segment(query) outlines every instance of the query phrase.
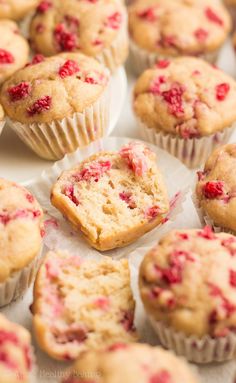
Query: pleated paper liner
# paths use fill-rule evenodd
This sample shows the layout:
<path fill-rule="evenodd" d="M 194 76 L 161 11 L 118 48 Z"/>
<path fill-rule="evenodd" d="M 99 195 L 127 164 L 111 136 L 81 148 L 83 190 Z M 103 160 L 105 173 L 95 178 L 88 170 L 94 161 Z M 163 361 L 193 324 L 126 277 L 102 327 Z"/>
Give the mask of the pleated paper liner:
<path fill-rule="evenodd" d="M 41 250 L 38 255 L 26 266 L 21 270 L 14 273 L 4 282 L 0 283 L 0 308 L 19 298 L 22 297 L 33 281 L 39 266 L 41 258 Z"/>
<path fill-rule="evenodd" d="M 233 359 L 236 355 L 236 335 L 232 331 L 228 336 L 217 338 L 212 338 L 207 335 L 200 339 L 195 336 L 186 336 L 184 333 L 178 332 L 161 322 L 157 321 L 151 316 L 149 318 L 150 322 L 158 337 L 161 343 L 165 348 L 170 349 L 180 356 L 184 356 L 188 361 L 203 364 L 214 362 L 221 362 Z"/>
<path fill-rule="evenodd" d="M 130 53 L 129 60 L 130 66 L 134 74 L 138 76 L 145 70 L 155 65 L 155 63 L 163 59 L 172 60 L 176 57 L 157 53 L 152 53 L 145 50 L 139 47 L 138 47 L 136 43 L 130 39 Z M 220 52 L 220 48 L 216 51 L 207 53 L 200 54 L 196 57 L 201 58 L 207 61 L 212 64 L 216 62 L 219 54 Z M 186 53 L 185 56 L 189 56 Z M 180 56 L 175 56 L 178 57 Z"/>
<path fill-rule="evenodd" d="M 23 142 L 28 146 L 40 157 L 50 160 L 57 160 L 63 158 L 65 154 L 75 151 L 79 147 L 84 147 L 97 139 L 104 136 L 109 125 L 110 116 L 109 112 L 110 84 L 107 88 L 95 103 L 80 113 L 76 113 L 70 117 L 66 117 L 61 120 L 57 120 L 47 123 L 43 123 L 23 124 L 7 118 L 7 122 Z"/>
<path fill-rule="evenodd" d="M 138 119 L 138 122 L 140 133 L 143 139 L 167 151 L 172 155 L 176 157 L 183 163 L 188 167 L 192 169 L 198 167 L 207 160 L 208 157 L 215 148 L 220 145 L 227 143 L 236 125 L 236 123 L 220 132 L 217 132 L 209 136 L 198 138 L 186 139 L 153 129 L 148 127 Z"/>

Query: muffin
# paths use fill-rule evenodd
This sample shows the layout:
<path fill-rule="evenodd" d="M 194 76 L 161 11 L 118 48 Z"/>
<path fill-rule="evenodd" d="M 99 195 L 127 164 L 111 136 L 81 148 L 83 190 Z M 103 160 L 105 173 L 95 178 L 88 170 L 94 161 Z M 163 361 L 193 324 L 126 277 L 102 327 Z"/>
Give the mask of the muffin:
<path fill-rule="evenodd" d="M 127 57 L 128 51 L 127 20 L 126 10 L 120 1 L 112 0 L 97 0 L 93 1 L 83 0 L 51 0 L 53 1 L 40 3 L 34 16 L 30 28 L 30 37 L 33 49 L 47 56 L 53 55 L 59 52 L 69 51 L 70 52 L 78 51 L 87 55 L 95 58 L 108 67 L 113 71 L 118 67 L 123 64 Z"/>
<path fill-rule="evenodd" d="M 2 383 L 27 383 L 31 382 L 31 378 L 33 370 L 33 353 L 31 345 L 31 338 L 30 334 L 26 329 L 19 325 L 9 321 L 4 316 L 0 314 L 0 374 Z"/>
<path fill-rule="evenodd" d="M 130 285 L 130 274 L 127 260 L 113 260 L 107 257 L 97 260 L 87 258 L 83 260 L 79 257 L 58 251 L 48 253 L 38 272 L 34 288 L 34 299 L 32 307 L 34 332 L 39 346 L 52 357 L 59 360 L 72 360 L 80 356 L 82 352 L 89 350 L 96 350 L 102 347 L 107 347 L 113 343 L 120 342 L 128 343 L 136 340 L 137 336 L 133 322 L 135 305 Z"/>
<path fill-rule="evenodd" d="M 0 178 L 0 306 L 6 305 L 23 294 L 30 284 L 34 277 L 37 266 L 42 245 L 42 227 L 43 213 L 40 206 L 32 194 L 25 188 L 7 180 Z"/>
<path fill-rule="evenodd" d="M 15 72 L 21 68 L 24 67 L 28 60 L 29 51 L 29 47 L 27 42 L 23 36 L 21 36 L 20 32 L 16 23 L 10 20 L 0 20 L 0 33 L 1 37 L 0 46 L 0 84 L 2 83 Z M 2 3 L 1 2 L 0 13 L 1 14 Z"/>
<path fill-rule="evenodd" d="M 162 343 L 165 347 L 172 349 L 179 355 L 183 355 L 191 361 L 199 363 L 206 363 L 216 361 L 223 361 L 235 357 L 236 347 L 236 264 L 236 238 L 230 234 L 222 233 L 215 234 L 207 225 L 204 229 L 182 230 L 174 230 L 165 235 L 160 241 L 145 257 L 140 267 L 139 280 L 140 294 L 148 316 Z"/>
<path fill-rule="evenodd" d="M 195 167 L 204 162 L 213 149 L 220 144 L 227 142 L 232 132 L 236 119 L 235 99 L 236 95 L 236 83 L 234 79 L 199 58 L 185 57 L 169 61 L 160 61 L 154 68 L 146 70 L 138 79 L 135 85 L 133 95 L 133 106 L 134 112 L 139 121 L 140 131 L 143 138 L 159 146 L 178 158 L 184 163 L 191 168 Z"/>
<path fill-rule="evenodd" d="M 67 376 L 61 383 L 88 383 L 87 377 L 90 377 L 94 383 L 111 383 L 115 382 L 130 383 L 137 383 L 137 376 L 140 383 L 169 383 L 197 383 L 198 379 L 183 360 L 179 359 L 171 353 L 164 350 L 158 347 L 153 347 L 143 344 L 125 344 L 122 343 L 113 345 L 106 350 L 97 352 L 91 351 L 84 354 L 80 357 L 68 371 Z"/>
<path fill-rule="evenodd" d="M 91 156 L 73 168 L 62 173 L 52 189 L 51 198 L 52 204 L 66 217 L 76 230 L 80 231 L 91 246 L 99 250 L 103 251 L 125 246 L 160 224 L 169 209 L 169 203 L 166 188 L 161 175 L 157 167 L 155 154 L 142 143 L 132 142 L 122 147 L 119 152 L 101 152 Z"/>
<path fill-rule="evenodd" d="M 5 18 L 14 20 L 18 21 L 24 17 L 37 6 L 39 0 L 1 0 L 0 13 L 0 19 L 5 19 Z M 3 38 L 3 36 L 1 33 L 1 38 Z"/>
<path fill-rule="evenodd" d="M 204 170 L 198 172 L 198 181 L 196 187 L 197 204 L 200 209 L 201 216 L 203 216 L 204 220 L 214 225 L 216 230 L 228 231 L 229 232 L 236 233 L 236 178 L 235 170 L 236 162 L 236 144 L 228 144 L 216 149 L 209 157 L 205 165 Z"/>
<path fill-rule="evenodd" d="M 215 62 L 219 51 L 226 39 L 231 27 L 231 22 L 230 17 L 226 9 L 220 0 L 137 0 L 129 8 L 129 30 L 131 41 L 130 45 L 131 53 L 131 67 L 137 75 L 160 59 L 168 59 L 180 56 L 188 55 L 201 57 L 211 62 Z"/>
<path fill-rule="evenodd" d="M 78 148 L 86 145 L 104 135 L 109 123 L 109 103 L 108 99 L 109 71 L 95 60 L 79 53 L 65 53 L 48 58 L 40 56 L 29 65 L 17 72 L 3 85 L 0 96 L 2 104 L 8 117 L 8 121 L 12 128 L 25 143 L 40 157 L 53 160 L 62 158 L 67 153 L 72 152 Z"/>

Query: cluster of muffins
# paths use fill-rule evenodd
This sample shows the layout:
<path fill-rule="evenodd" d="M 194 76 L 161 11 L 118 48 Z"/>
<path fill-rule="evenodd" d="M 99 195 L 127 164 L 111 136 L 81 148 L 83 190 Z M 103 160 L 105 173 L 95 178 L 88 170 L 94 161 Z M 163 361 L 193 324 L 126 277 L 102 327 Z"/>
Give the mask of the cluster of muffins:
<path fill-rule="evenodd" d="M 194 200 L 204 228 L 169 231 L 144 257 L 139 270 L 139 293 L 146 314 L 162 346 L 172 352 L 138 343 L 140 335 L 135 325 L 135 300 L 132 289 L 128 259 L 113 259 L 100 253 L 99 260 L 71 254 L 64 250 L 56 249 L 41 257 L 44 236 L 43 211 L 35 196 L 25 187 L 0 178 L 0 308 L 23 296 L 33 281 L 32 325 L 37 345 L 50 357 L 59 361 L 75 361 L 62 378 L 61 383 L 135 383 L 138 377 L 140 383 L 199 383 L 199 378 L 183 360 L 172 353 L 197 363 L 223 362 L 236 356 L 236 219 L 235 211 L 236 183 L 235 167 L 236 144 L 227 144 L 236 124 L 236 81 L 213 65 L 231 29 L 230 13 L 220 0 L 136 0 L 126 9 L 121 0 L 50 0 L 34 1 L 0 0 L 0 31 L 3 37 L 0 43 L 0 131 L 6 121 L 23 141 L 40 157 L 55 161 L 103 136 L 109 124 L 109 91 L 112 72 L 125 63 L 128 53 L 128 28 L 130 36 L 130 58 L 133 72 L 140 75 L 133 90 L 133 109 L 143 137 L 177 157 L 190 168 L 195 168 L 206 161 L 204 169 L 198 171 Z M 126 246 L 165 222 L 171 207 L 164 179 L 157 166 L 155 153 L 142 142 L 131 142 L 116 151 L 99 151 L 62 173 L 52 186 L 50 198 L 52 204 L 86 243 L 101 253 Z M 0 383 L 29 383 L 35 362 L 29 332 L 0 315 Z M 20 33 L 16 23 L 30 15 L 29 30 L 29 43 Z M 30 47 L 37 54 L 29 60 Z M 225 1 L 231 12 L 233 4 Z"/>

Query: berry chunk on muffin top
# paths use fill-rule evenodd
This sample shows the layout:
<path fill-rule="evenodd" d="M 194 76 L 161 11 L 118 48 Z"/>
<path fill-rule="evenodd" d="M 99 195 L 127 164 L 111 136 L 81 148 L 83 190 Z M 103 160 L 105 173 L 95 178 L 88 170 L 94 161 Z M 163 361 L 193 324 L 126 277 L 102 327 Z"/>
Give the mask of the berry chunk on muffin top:
<path fill-rule="evenodd" d="M 5 82 L 1 91 L 1 98 L 2 104 L 8 116 L 13 120 L 23 123 L 29 124 L 35 122 L 50 122 L 54 120 L 59 120 L 72 115 L 77 112 L 81 112 L 96 101 L 107 86 L 109 79 L 109 71 L 95 60 L 79 53 L 67 53 L 47 58 L 38 55 L 34 61 L 13 75 L 9 80 Z"/>
<path fill-rule="evenodd" d="M 0 20 L 0 34 L 1 38 L 0 43 L 0 84 L 3 82 L 15 72 L 26 64 L 28 60 L 29 51 L 29 47 L 27 41 L 20 34 L 19 28 L 15 22 L 8 20 Z M 2 3 L 0 6 L 0 13 L 1 11 Z"/>
<path fill-rule="evenodd" d="M 122 147 L 119 152 L 101 152 L 91 156 L 75 167 L 63 173 L 52 188 L 51 201 L 71 223 L 75 229 L 81 231 L 85 238 L 91 246 L 103 251 L 124 246 L 132 242 L 161 223 L 169 208 L 169 203 L 166 188 L 156 164 L 156 155 L 142 143 L 136 142 L 132 142 Z"/>
<path fill-rule="evenodd" d="M 137 340 L 137 335 L 133 323 L 135 306 L 130 285 L 130 273 L 127 259 L 116 261 L 104 256 L 101 260 L 89 259 L 84 260 L 77 256 L 58 251 L 48 253 L 39 270 L 34 288 L 34 299 L 32 308 L 33 314 L 33 324 L 36 337 L 41 348 L 54 358 L 61 360 L 71 360 L 81 356 L 84 351 L 98 349 L 110 346 L 114 343 L 121 342 L 127 343 Z"/>
<path fill-rule="evenodd" d="M 227 144 L 217 149 L 211 154 L 206 163 L 203 171 L 198 172 L 198 177 L 199 179 L 196 187 L 196 191 L 198 202 L 203 211 L 204 214 L 208 215 L 215 225 L 232 232 L 236 233 L 236 169 L 236 144 Z"/>
<path fill-rule="evenodd" d="M 222 46 L 230 30 L 231 24 L 229 15 L 226 9 L 219 0 L 145 0 L 137 0 L 130 6 L 129 13 L 129 29 L 132 41 L 140 48 L 147 52 L 160 54 L 165 56 L 194 55 L 215 52 Z"/>
<path fill-rule="evenodd" d="M 2 315 L 0 315 L 0 370 L 1 382 L 6 383 L 30 383 L 30 374 L 32 370 L 33 364 L 32 358 L 31 339 L 30 333 L 26 329 L 19 325 L 9 321 Z"/>
<path fill-rule="evenodd" d="M 90 383 L 113 383 L 117 382 L 128 383 L 137 383 L 137 376 L 139 383 L 197 383 L 198 379 L 184 361 L 178 358 L 169 352 L 157 347 L 153 347 L 143 344 L 128 344 L 121 343 L 110 346 L 107 350 L 96 352 L 88 352 L 82 355 L 74 364 L 68 372 L 68 376 L 61 383 L 88 383 L 87 377 L 91 377 Z"/>
<path fill-rule="evenodd" d="M 138 118 L 149 128 L 186 139 L 211 135 L 218 131 L 222 131 L 226 128 L 231 126 L 235 122 L 236 118 L 235 97 L 236 99 L 236 84 L 235 80 L 223 72 L 200 59 L 188 57 L 184 57 L 175 59 L 171 61 L 166 60 L 158 62 L 154 68 L 146 70 L 139 78 L 136 83 L 134 90 L 134 99 L 133 103 L 134 111 Z"/>
<path fill-rule="evenodd" d="M 213 233 L 210 227 L 206 226 L 204 229 L 186 230 L 174 230 L 165 235 L 155 247 L 145 256 L 140 269 L 139 285 L 142 299 L 147 312 L 155 321 L 159 321 L 176 331 L 181 332 L 187 336 L 195 335 L 198 339 L 208 335 L 213 338 L 224 337 L 232 332 L 235 333 L 236 323 L 236 238 L 230 234 L 222 233 L 217 234 Z"/>

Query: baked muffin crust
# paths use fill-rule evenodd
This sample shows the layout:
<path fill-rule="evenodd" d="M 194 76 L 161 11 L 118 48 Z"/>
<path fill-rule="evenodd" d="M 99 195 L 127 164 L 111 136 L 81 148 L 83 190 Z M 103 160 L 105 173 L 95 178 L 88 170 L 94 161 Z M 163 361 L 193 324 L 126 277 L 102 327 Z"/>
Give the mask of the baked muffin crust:
<path fill-rule="evenodd" d="M 230 17 L 226 9 L 220 1 L 216 0 L 149 0 L 145 1 L 141 0 L 137 0 L 129 8 L 129 29 L 132 41 L 139 47 L 149 52 L 173 56 L 186 55 L 197 55 L 218 50 L 224 42 L 230 30 L 231 26 Z"/>
<path fill-rule="evenodd" d="M 187 230 L 174 230 L 165 235 L 160 241 L 145 257 L 141 265 L 139 283 L 142 300 L 147 311 L 155 320 L 160 321 L 178 332 L 182 332 L 188 336 L 194 335 L 200 338 L 206 335 L 213 337 L 223 337 L 235 330 L 236 320 L 236 257 L 236 238 L 230 234 L 222 233 L 213 233 L 209 226 L 203 229 Z"/>
<path fill-rule="evenodd" d="M 149 128 L 179 136 L 185 139 L 210 135 L 222 130 L 232 125 L 236 119 L 235 99 L 236 95 L 236 82 L 231 77 L 202 60 L 197 58 L 187 57 L 182 57 L 171 61 L 165 60 L 159 61 L 154 68 L 146 70 L 139 78 L 136 83 L 134 90 L 134 98 L 133 105 L 135 113 L 140 120 Z"/>
<path fill-rule="evenodd" d="M 41 57 L 41 61 L 31 64 L 17 72 L 6 82 L 5 82 L 1 91 L 1 98 L 2 104 L 7 114 L 11 119 L 22 123 L 45 122 L 49 122 L 71 116 L 77 112 L 81 112 L 95 102 L 106 88 L 109 80 L 109 71 L 95 60 L 79 53 L 66 53 L 48 58 Z"/>
<path fill-rule="evenodd" d="M 85 0 L 50 0 L 48 7 L 39 6 L 37 11 L 32 21 L 30 29 L 30 34 L 33 48 L 37 51 L 47 56 L 55 54 L 64 51 L 79 51 L 89 56 L 95 57 L 103 50 L 110 47 L 122 28 L 126 28 L 127 17 L 125 8 L 120 1 L 112 0 L 97 0 L 93 1 Z M 124 54 L 127 55 L 127 47 L 124 47 Z"/>

